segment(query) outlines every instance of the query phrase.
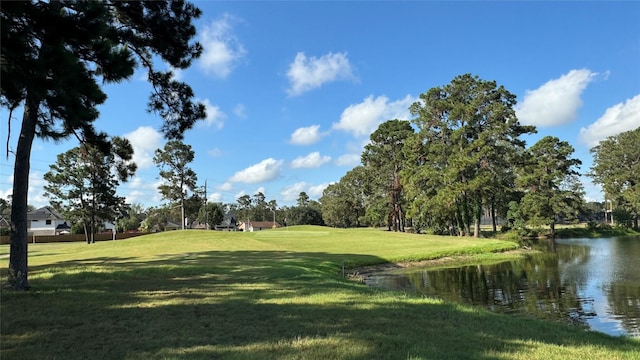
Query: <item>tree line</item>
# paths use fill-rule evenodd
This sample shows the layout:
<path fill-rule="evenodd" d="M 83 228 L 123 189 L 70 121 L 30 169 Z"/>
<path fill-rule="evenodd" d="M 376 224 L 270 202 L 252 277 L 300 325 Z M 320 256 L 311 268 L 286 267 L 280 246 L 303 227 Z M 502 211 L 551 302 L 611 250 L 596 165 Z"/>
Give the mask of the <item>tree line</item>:
<path fill-rule="evenodd" d="M 361 156 L 362 164 L 346 173 L 338 182 L 328 186 L 320 199 L 325 223 L 330 226 L 385 226 L 392 231 L 405 231 L 409 226 L 412 230 L 462 236 L 480 236 L 480 225 L 483 215 L 491 219 L 493 233 L 497 231 L 497 218 L 504 219 L 503 230 L 514 228 L 521 231 L 528 227 L 548 226 L 553 237 L 557 222 L 574 222 L 588 209 L 579 177 L 581 160 L 573 157 L 574 149 L 568 142 L 553 136 L 545 136 L 528 148 L 524 137 L 538 132 L 535 127 L 520 125 L 515 113 L 516 97 L 494 81 L 487 81 L 467 73 L 454 78 L 450 84 L 433 88 L 423 94 L 409 109 L 414 117 L 411 121 L 394 119 L 384 122 L 372 134 Z M 640 204 L 640 151 L 636 145 L 640 139 L 640 128 L 608 138 L 592 149 L 595 164 L 587 174 L 603 187 L 607 200 L 618 213 L 619 224 L 637 227 Z"/>

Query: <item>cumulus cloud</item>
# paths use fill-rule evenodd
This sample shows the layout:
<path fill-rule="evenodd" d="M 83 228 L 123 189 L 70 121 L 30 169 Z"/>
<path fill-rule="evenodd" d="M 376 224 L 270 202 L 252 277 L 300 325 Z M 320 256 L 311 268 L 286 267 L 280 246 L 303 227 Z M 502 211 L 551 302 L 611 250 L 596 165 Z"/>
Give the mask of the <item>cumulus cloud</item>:
<path fill-rule="evenodd" d="M 281 198 L 286 202 L 291 202 L 297 200 L 301 192 L 306 191 L 308 184 L 305 182 L 299 182 L 294 184 L 287 186 L 280 192 Z"/>
<path fill-rule="evenodd" d="M 153 182 L 146 181 L 137 175 L 126 183 L 121 185 L 121 189 L 127 189 L 128 191 L 125 195 L 126 202 L 131 204 L 138 203 L 144 203 L 146 206 L 150 203 L 162 203 L 162 197 L 157 188 L 163 183 L 162 179 L 158 179 L 157 181 Z"/>
<path fill-rule="evenodd" d="M 319 199 L 323 194 L 324 189 L 327 189 L 325 188 L 331 184 L 329 183 L 325 183 L 321 184 L 312 186 L 309 187 L 309 191 L 307 192 L 310 197 L 310 198 Z"/>
<path fill-rule="evenodd" d="M 201 124 L 207 127 L 214 126 L 218 129 L 221 129 L 224 125 L 224 121 L 227 117 L 225 113 L 221 111 L 219 107 L 212 105 L 208 99 L 200 101 L 205 105 L 206 113 L 206 117 Z"/>
<path fill-rule="evenodd" d="M 41 171 L 32 170 L 29 175 L 28 198 L 28 204 L 36 207 L 37 208 L 49 205 L 49 199 L 44 196 L 45 192 L 44 187 L 48 183 L 44 179 L 44 175 Z M 13 191 L 12 187 L 5 190 L 0 190 L 0 197 L 6 200 L 11 196 Z M 13 176 L 9 176 L 7 179 L 9 183 L 13 184 Z"/>
<path fill-rule="evenodd" d="M 217 203 L 221 203 L 223 199 L 223 197 L 221 193 L 216 193 L 213 193 L 208 196 L 208 202 Z"/>
<path fill-rule="evenodd" d="M 319 141 L 322 136 L 319 131 L 320 125 L 311 125 L 313 126 L 299 128 L 294 131 L 291 135 L 289 143 L 296 145 L 310 145 L 315 143 Z"/>
<path fill-rule="evenodd" d="M 217 187 L 217 188 L 222 191 L 229 191 L 233 188 L 233 184 L 230 182 L 226 182 Z"/>
<path fill-rule="evenodd" d="M 410 119 L 411 115 L 408 109 L 417 100 L 408 94 L 405 98 L 391 102 L 386 96 L 378 96 L 376 99 L 372 96 L 367 97 L 360 103 L 351 105 L 344 110 L 338 123 L 334 123 L 332 127 L 334 129 L 350 132 L 355 136 L 369 136 L 382 122 L 393 119 Z"/>
<path fill-rule="evenodd" d="M 172 76 L 173 75 L 171 79 L 176 81 L 180 81 L 184 78 L 183 77 L 184 70 L 178 68 L 170 67 L 169 66 L 169 70 L 172 72 Z"/>
<path fill-rule="evenodd" d="M 268 158 L 243 170 L 237 172 L 228 180 L 231 182 L 258 183 L 272 180 L 279 177 L 283 162 L 282 160 L 276 160 L 272 158 Z"/>
<path fill-rule="evenodd" d="M 222 151 L 220 149 L 216 148 L 215 148 L 207 151 L 207 154 L 212 157 L 218 157 L 222 156 Z"/>
<path fill-rule="evenodd" d="M 199 40 L 203 47 L 203 52 L 199 62 L 200 67 L 208 74 L 212 74 L 216 77 L 221 78 L 226 78 L 232 71 L 238 61 L 244 57 L 247 53 L 243 45 L 237 38 L 233 31 L 232 23 L 239 20 L 229 14 L 225 14 L 207 25 L 199 32 L 200 36 Z"/>
<path fill-rule="evenodd" d="M 550 80 L 537 89 L 526 91 L 523 101 L 515 107 L 517 117 L 521 123 L 525 125 L 548 126 L 554 126 L 569 123 L 577 118 L 578 111 L 582 104 L 581 95 L 589 83 L 596 77 L 597 73 L 591 71 L 587 69 L 571 70 L 571 71 L 557 79 Z"/>
<path fill-rule="evenodd" d="M 352 72 L 352 68 L 347 57 L 346 53 L 329 53 L 324 55 L 319 58 L 313 57 L 307 57 L 304 53 L 299 52 L 289 67 L 287 74 L 290 83 L 290 87 L 286 92 L 291 96 L 299 95 L 305 92 L 319 87 L 328 82 L 353 78 Z"/>
<path fill-rule="evenodd" d="M 361 155 L 359 154 L 352 153 L 350 154 L 345 154 L 340 156 L 336 161 L 336 165 L 341 166 L 355 167 L 361 164 Z"/>
<path fill-rule="evenodd" d="M 162 134 L 151 127 L 147 126 L 142 126 L 132 132 L 124 135 L 130 142 L 133 148 L 134 152 L 132 160 L 136 163 L 139 169 L 146 169 L 154 166 L 153 159 L 155 150 L 161 147 Z"/>
<path fill-rule="evenodd" d="M 237 104 L 234 108 L 234 113 L 237 117 L 242 119 L 246 118 L 246 110 L 244 105 L 242 104 Z"/>
<path fill-rule="evenodd" d="M 321 156 L 319 152 L 313 152 L 303 157 L 298 157 L 292 161 L 291 166 L 293 168 L 317 168 L 331 160 L 331 156 Z"/>
<path fill-rule="evenodd" d="M 310 198 L 315 200 L 319 199 L 322 195 L 324 190 L 330 183 L 325 183 L 317 185 L 313 185 L 305 182 L 299 182 L 285 187 L 280 193 L 281 198 L 286 202 L 295 202 L 298 198 L 300 193 L 304 191 Z"/>
<path fill-rule="evenodd" d="M 623 103 L 619 103 L 607 109 L 603 115 L 597 120 L 586 128 L 581 128 L 580 133 L 580 140 L 590 147 L 594 147 L 602 140 L 610 136 L 613 136 L 623 132 L 633 130 L 640 127 L 640 94 L 632 98 L 627 100 Z"/>

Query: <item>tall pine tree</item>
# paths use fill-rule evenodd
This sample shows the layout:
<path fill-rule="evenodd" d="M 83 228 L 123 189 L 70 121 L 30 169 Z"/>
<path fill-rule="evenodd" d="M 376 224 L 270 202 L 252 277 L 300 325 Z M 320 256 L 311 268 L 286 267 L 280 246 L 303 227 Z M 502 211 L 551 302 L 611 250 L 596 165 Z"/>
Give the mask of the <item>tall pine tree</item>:
<path fill-rule="evenodd" d="M 9 110 L 9 118 L 21 107 L 23 111 L 15 157 L 11 220 L 12 224 L 8 282 L 16 289 L 28 289 L 27 239 L 27 192 L 29 181 L 31 147 L 35 137 L 58 140 L 74 135 L 82 142 L 93 144 L 107 152 L 106 135 L 92 125 L 99 115 L 97 106 L 104 103 L 107 97 L 100 84 L 121 82 L 131 77 L 138 65 L 145 69 L 153 89 L 149 102 L 149 110 L 157 113 L 164 119 L 163 132 L 169 138 L 181 138 L 184 131 L 192 127 L 196 121 L 205 117 L 205 106 L 193 101 L 194 93 L 188 85 L 173 79 L 171 71 L 158 71 L 153 61 L 158 59 L 174 68 L 181 69 L 189 67 L 193 60 L 201 55 L 202 47 L 193 41 L 196 31 L 192 22 L 201 15 L 201 11 L 188 2 L 166 1 L 26 1 L 4 2 L 0 8 L 1 84 L 0 103 Z"/>

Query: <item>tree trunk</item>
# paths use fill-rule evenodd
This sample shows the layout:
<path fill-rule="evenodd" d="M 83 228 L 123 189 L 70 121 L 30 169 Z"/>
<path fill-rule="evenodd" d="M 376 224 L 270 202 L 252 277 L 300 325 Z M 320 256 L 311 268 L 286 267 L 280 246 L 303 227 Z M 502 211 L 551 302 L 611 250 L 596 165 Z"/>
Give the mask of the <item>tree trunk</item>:
<path fill-rule="evenodd" d="M 84 220 L 83 228 L 84 228 L 85 239 L 87 244 L 90 244 L 89 233 L 86 220 Z"/>
<path fill-rule="evenodd" d="M 480 226 L 482 214 L 482 205 L 481 201 L 476 201 L 475 209 L 474 214 L 474 237 L 477 238 L 481 237 Z"/>
<path fill-rule="evenodd" d="M 15 154 L 14 175 L 12 202 L 10 247 L 9 270 L 8 280 L 11 286 L 16 290 L 29 290 L 28 278 L 27 242 L 27 213 L 29 178 L 31 149 L 35 134 L 38 115 L 39 101 L 28 95 L 25 103 L 21 130 Z"/>
<path fill-rule="evenodd" d="M 553 238 L 554 240 L 556 236 L 555 227 L 555 221 L 552 221 L 550 225 L 551 233 L 552 240 Z"/>
<path fill-rule="evenodd" d="M 492 201 L 491 204 L 491 210 L 492 226 L 492 230 L 494 234 L 497 233 L 496 211 L 495 201 Z"/>

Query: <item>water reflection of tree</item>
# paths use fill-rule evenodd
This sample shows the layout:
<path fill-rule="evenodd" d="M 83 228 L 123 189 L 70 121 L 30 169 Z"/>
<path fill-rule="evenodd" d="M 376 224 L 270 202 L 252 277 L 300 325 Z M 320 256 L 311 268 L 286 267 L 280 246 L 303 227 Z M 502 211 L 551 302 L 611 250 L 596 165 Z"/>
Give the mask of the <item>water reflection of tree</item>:
<path fill-rule="evenodd" d="M 412 288 L 424 295 L 441 297 L 443 299 L 487 307 L 493 311 L 512 313 L 532 314 L 540 318 L 586 325 L 586 318 L 592 314 L 588 312 L 578 295 L 578 282 L 571 281 L 563 282 L 560 278 L 558 269 L 560 260 L 564 256 L 556 253 L 548 252 L 528 257 L 521 261 L 508 262 L 492 265 L 470 266 L 465 267 L 408 273 L 403 282 L 409 281 L 410 285 L 402 288 Z M 588 255 L 588 252 L 581 252 L 579 257 Z M 576 256 L 577 249 L 573 249 L 573 255 Z"/>
<path fill-rule="evenodd" d="M 615 264 L 615 268 L 619 269 L 620 273 L 615 278 L 604 290 L 607 296 L 610 313 L 617 317 L 622 326 L 629 335 L 637 337 L 640 336 L 640 285 L 638 285 L 638 281 L 637 259 L 634 258 L 636 254 L 640 254 L 640 237 L 633 238 L 620 238 L 615 242 L 612 251 L 616 253 L 611 258 L 618 259 L 619 263 Z"/>

